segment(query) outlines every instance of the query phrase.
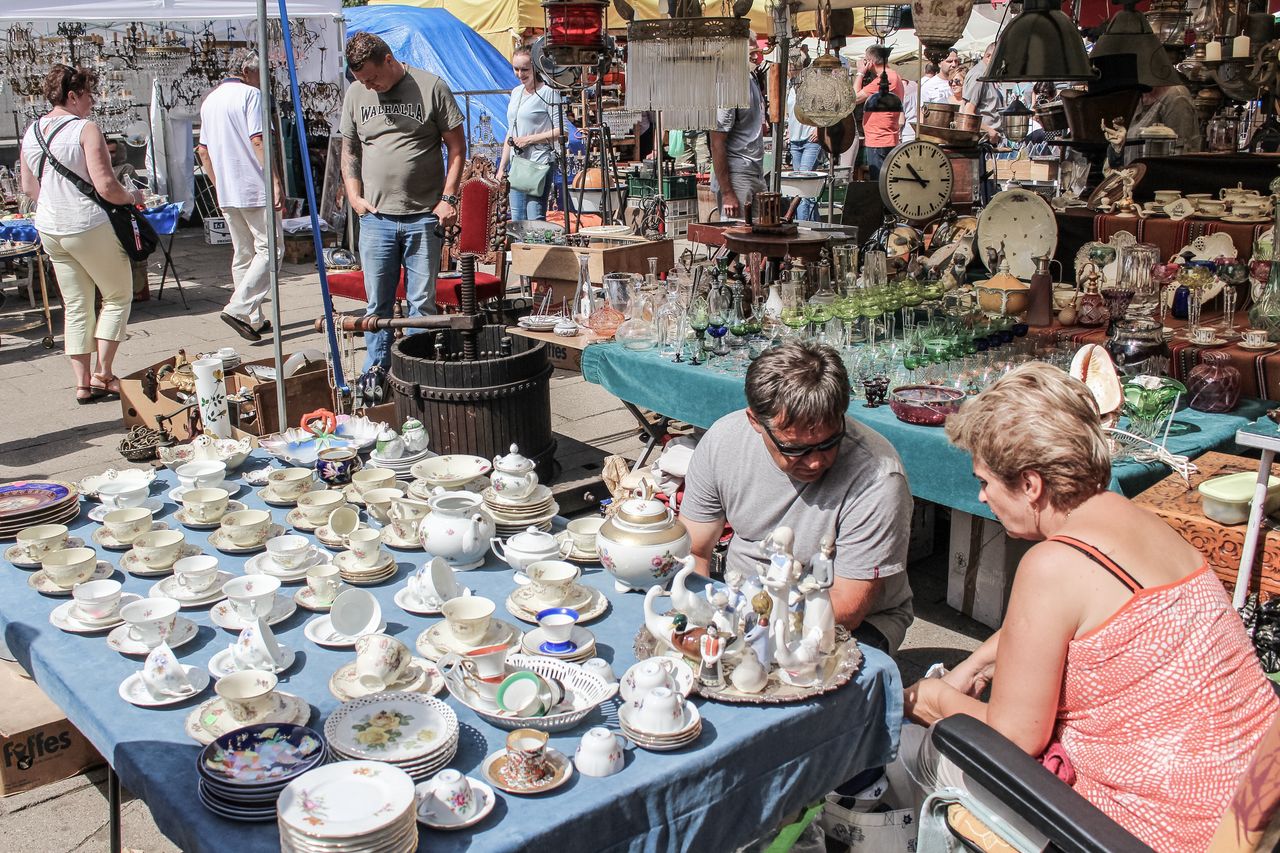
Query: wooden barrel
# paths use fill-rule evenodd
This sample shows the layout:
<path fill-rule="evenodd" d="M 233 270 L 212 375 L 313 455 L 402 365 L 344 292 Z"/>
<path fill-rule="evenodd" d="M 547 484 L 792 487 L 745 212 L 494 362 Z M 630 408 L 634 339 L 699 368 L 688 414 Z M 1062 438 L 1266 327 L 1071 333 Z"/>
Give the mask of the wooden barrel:
<path fill-rule="evenodd" d="M 477 359 L 463 360 L 463 336 L 457 331 L 426 332 L 400 337 L 392 346 L 389 380 L 399 422 L 411 417 L 421 420 L 429 432 L 431 448 L 439 454 L 460 453 L 489 458 L 508 452 L 510 444 L 517 444 L 521 453 L 535 462 L 540 481 L 551 483 L 556 443 L 552 434 L 549 383 L 552 368 L 545 343 L 527 338 L 506 335 L 503 325 L 485 326 L 476 337 Z"/>

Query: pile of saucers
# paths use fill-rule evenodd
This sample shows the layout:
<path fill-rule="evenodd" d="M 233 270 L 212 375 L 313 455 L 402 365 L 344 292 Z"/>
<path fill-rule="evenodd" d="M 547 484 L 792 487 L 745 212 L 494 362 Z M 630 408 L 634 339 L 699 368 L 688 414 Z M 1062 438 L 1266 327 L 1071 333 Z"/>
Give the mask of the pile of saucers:
<path fill-rule="evenodd" d="M 384 458 L 375 451 L 370 456 L 370 467 L 386 469 L 394 471 L 398 480 L 408 481 L 413 479 L 413 475 L 410 470 L 414 464 L 434 455 L 427 449 L 418 453 L 410 454 L 395 458 Z"/>
<path fill-rule="evenodd" d="M 408 853 L 417 849 L 418 838 L 414 781 L 403 770 L 377 761 L 342 761 L 319 767 L 293 779 L 280 794 L 277 805 L 281 850 L 309 853 L 334 853 L 338 851 L 359 851 L 363 853 Z"/>
<path fill-rule="evenodd" d="M 549 487 L 539 484 L 530 496 L 518 502 L 502 497 L 493 488 L 487 488 L 482 492 L 486 508 L 494 519 L 497 534 L 504 537 L 524 532 L 532 526 L 545 531 L 550 530 L 552 520 L 558 513 L 560 509 Z"/>
<path fill-rule="evenodd" d="M 220 816 L 242 821 L 262 821 L 275 819 L 276 802 L 282 790 L 296 777 L 324 763 L 328 756 L 320 734 L 305 726 L 273 723 L 243 727 L 220 737 L 202 750 L 197 760 L 199 798 L 206 808 Z"/>
<path fill-rule="evenodd" d="M 352 557 L 351 552 L 340 552 L 333 561 L 338 567 L 342 581 L 357 586 L 366 586 L 379 584 L 395 576 L 398 570 L 398 565 L 394 555 L 384 549 L 378 562 L 373 567 L 365 567 L 358 565 Z"/>
<path fill-rule="evenodd" d="M 76 486 L 62 481 L 20 481 L 0 484 L 0 540 L 13 540 L 19 531 L 27 527 L 50 524 L 67 524 L 79 515 L 79 492 Z"/>
<path fill-rule="evenodd" d="M 443 701 L 418 693 L 390 691 L 373 694 L 346 702 L 329 715 L 324 728 L 326 738 L 335 757 L 342 759 L 382 761 L 404 771 L 417 781 L 425 780 L 449 763 L 456 752 L 459 738 L 457 715 Z"/>
<path fill-rule="evenodd" d="M 701 734 L 702 722 L 698 709 L 677 690 L 663 686 L 652 688 L 640 698 L 639 702 L 629 702 L 619 706 L 619 721 L 622 732 L 638 746 L 651 751 L 668 751 L 680 749 L 696 741 Z"/>

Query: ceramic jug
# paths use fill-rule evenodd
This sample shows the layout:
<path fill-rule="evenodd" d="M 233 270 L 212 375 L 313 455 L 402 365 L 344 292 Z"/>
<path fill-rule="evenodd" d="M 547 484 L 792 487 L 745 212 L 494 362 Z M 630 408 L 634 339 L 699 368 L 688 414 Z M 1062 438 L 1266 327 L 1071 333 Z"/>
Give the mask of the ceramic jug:
<path fill-rule="evenodd" d="M 495 456 L 493 460 L 493 469 L 490 478 L 494 491 L 509 501 L 520 501 L 530 496 L 538 485 L 538 477 L 535 471 L 535 462 L 521 455 L 516 444 L 511 444 L 509 453 L 505 456 Z"/>
<path fill-rule="evenodd" d="M 690 553 L 691 544 L 688 532 L 669 507 L 653 497 L 652 486 L 647 483 L 630 498 L 622 502 L 617 511 L 601 528 L 597 535 L 597 547 L 601 562 L 614 576 L 618 590 L 645 589 L 655 585 L 664 586 L 670 582 L 674 570 L 681 559 Z"/>
<path fill-rule="evenodd" d="M 434 496 L 429 502 L 430 512 L 420 523 L 418 531 L 420 542 L 427 552 L 443 558 L 456 570 L 468 570 L 482 566 L 495 530 L 495 522 L 485 508 L 483 497 L 467 492 L 448 492 Z"/>

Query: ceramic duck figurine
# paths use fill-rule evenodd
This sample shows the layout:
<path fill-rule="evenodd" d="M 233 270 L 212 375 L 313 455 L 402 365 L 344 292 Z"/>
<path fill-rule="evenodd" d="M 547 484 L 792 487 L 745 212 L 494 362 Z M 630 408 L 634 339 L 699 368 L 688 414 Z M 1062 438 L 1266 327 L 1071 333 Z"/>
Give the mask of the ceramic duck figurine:
<path fill-rule="evenodd" d="M 804 597 L 803 620 L 803 631 L 805 635 L 816 629 L 822 637 L 818 649 L 824 654 L 830 653 L 835 647 L 835 619 L 829 591 L 835 580 L 833 557 L 834 551 L 834 534 L 828 534 L 821 539 L 820 553 L 812 559 L 809 575 L 801 581 L 799 588 Z"/>
<path fill-rule="evenodd" d="M 655 585 L 647 591 L 644 602 L 644 608 L 645 624 L 648 631 L 657 639 L 660 644 L 679 652 L 671 643 L 673 616 L 668 614 L 658 614 L 655 605 L 658 598 L 664 595 L 663 587 Z"/>
<path fill-rule="evenodd" d="M 824 657 L 819 649 L 821 638 L 821 631 L 815 628 L 794 643 L 789 619 L 775 620 L 773 629 L 775 644 L 774 657 L 779 666 L 779 678 L 785 683 L 799 687 L 810 687 L 818 681 L 818 666 Z"/>
<path fill-rule="evenodd" d="M 682 566 L 673 579 L 670 591 L 673 609 L 685 615 L 691 625 L 705 627 L 711 624 L 715 614 L 715 610 L 707 599 L 689 590 L 686 585 L 686 581 L 695 571 L 695 561 L 691 554 L 681 559 Z"/>
<path fill-rule="evenodd" d="M 701 643 L 703 638 L 708 632 L 706 628 L 691 626 L 685 614 L 677 612 L 672 615 L 672 626 L 670 638 L 671 646 L 687 658 L 695 662 L 701 662 Z"/>
<path fill-rule="evenodd" d="M 768 679 L 768 674 L 751 647 L 747 646 L 742 652 L 740 660 L 730 674 L 729 680 L 733 687 L 742 693 L 753 694 L 757 693 L 764 689 Z"/>

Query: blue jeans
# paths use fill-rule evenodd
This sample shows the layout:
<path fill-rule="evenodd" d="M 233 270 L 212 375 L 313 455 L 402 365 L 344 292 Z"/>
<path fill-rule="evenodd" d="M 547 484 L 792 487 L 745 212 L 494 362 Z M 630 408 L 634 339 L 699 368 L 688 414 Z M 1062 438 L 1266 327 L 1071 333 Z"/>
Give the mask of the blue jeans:
<path fill-rule="evenodd" d="M 422 316 L 436 313 L 435 298 L 436 278 L 441 256 L 442 240 L 436 233 L 439 222 L 434 214 L 392 215 L 378 213 L 361 215 L 359 248 L 367 298 L 366 316 L 392 318 L 401 267 L 405 268 L 405 281 L 409 316 Z M 365 333 L 367 354 L 363 370 L 367 371 L 375 366 L 389 366 L 391 330 L 378 330 Z M 407 334 L 420 330 L 406 329 Z"/>
<path fill-rule="evenodd" d="M 512 220 L 537 221 L 545 218 L 549 194 L 557 174 L 557 169 L 554 164 L 545 176 L 541 193 L 537 195 L 529 194 L 514 188 L 510 189 L 509 196 L 510 216 Z"/>
<path fill-rule="evenodd" d="M 869 179 L 875 181 L 879 179 L 881 167 L 887 155 L 892 150 L 892 147 L 867 147 L 865 150 L 866 161 L 869 171 Z"/>
<path fill-rule="evenodd" d="M 821 145 L 818 141 L 807 142 L 790 142 L 791 169 L 798 171 L 811 171 L 817 169 L 823 158 L 823 150 Z M 808 198 L 801 200 L 795 215 L 796 220 L 812 221 L 816 210 L 816 198 Z"/>

